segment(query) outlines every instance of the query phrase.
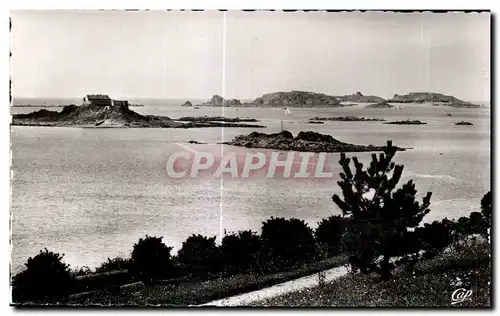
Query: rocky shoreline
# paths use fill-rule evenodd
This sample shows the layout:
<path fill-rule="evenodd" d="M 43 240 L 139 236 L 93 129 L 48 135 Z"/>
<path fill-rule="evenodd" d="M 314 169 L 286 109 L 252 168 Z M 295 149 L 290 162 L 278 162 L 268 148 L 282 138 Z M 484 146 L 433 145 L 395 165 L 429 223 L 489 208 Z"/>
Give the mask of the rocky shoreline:
<path fill-rule="evenodd" d="M 390 104 L 386 101 L 382 101 L 375 104 L 371 104 L 364 107 L 366 108 L 394 108 L 394 106 Z"/>
<path fill-rule="evenodd" d="M 233 127 L 256 128 L 264 128 L 264 125 L 237 123 L 240 122 L 255 122 L 258 120 L 252 119 L 229 118 L 219 117 L 185 117 L 178 120 L 163 116 L 146 115 L 144 116 L 131 110 L 125 106 L 109 106 L 87 105 L 78 106 L 74 105 L 65 106 L 61 112 L 53 111 L 49 111 L 44 109 L 27 114 L 17 114 L 13 115 L 11 125 L 26 126 L 74 127 L 92 127 L 107 128 L 114 127 L 137 128 L 192 128 L 215 127 Z"/>
<path fill-rule="evenodd" d="M 345 143 L 337 140 L 331 136 L 310 131 L 301 132 L 295 137 L 288 131 L 283 131 L 279 133 L 270 134 L 255 132 L 245 135 L 240 135 L 236 137 L 231 141 L 224 144 L 249 148 L 262 148 L 289 151 L 312 152 L 365 152 L 382 151 L 384 146 L 362 145 L 357 145 Z M 396 147 L 397 150 L 404 151 L 404 148 Z"/>

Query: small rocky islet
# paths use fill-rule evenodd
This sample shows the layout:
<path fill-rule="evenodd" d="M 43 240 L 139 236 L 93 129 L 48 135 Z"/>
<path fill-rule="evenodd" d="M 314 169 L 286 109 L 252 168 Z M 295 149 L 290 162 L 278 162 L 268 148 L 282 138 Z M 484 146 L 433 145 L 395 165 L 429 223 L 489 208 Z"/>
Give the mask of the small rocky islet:
<path fill-rule="evenodd" d="M 343 116 L 339 117 L 314 117 L 310 119 L 310 123 L 312 121 L 332 121 L 351 122 L 359 122 L 380 121 L 385 121 L 385 119 L 373 118 L 369 118 L 353 116 Z"/>
<path fill-rule="evenodd" d="M 295 138 L 291 132 L 285 130 L 279 133 L 266 134 L 266 133 L 253 132 L 247 135 L 240 135 L 235 137 L 232 141 L 223 143 L 229 145 L 250 148 L 261 148 L 288 151 L 313 152 L 367 152 L 382 151 L 385 146 L 363 145 L 355 145 L 342 142 L 336 139 L 331 136 L 311 131 L 302 131 Z M 396 147 L 397 151 L 404 151 L 404 148 Z"/>
<path fill-rule="evenodd" d="M 461 122 L 456 122 L 455 125 L 471 126 L 474 125 L 473 123 L 465 121 L 459 121 Z"/>
<path fill-rule="evenodd" d="M 425 125 L 428 123 L 418 120 L 405 120 L 401 121 L 394 121 L 383 123 L 385 124 L 402 125 Z"/>

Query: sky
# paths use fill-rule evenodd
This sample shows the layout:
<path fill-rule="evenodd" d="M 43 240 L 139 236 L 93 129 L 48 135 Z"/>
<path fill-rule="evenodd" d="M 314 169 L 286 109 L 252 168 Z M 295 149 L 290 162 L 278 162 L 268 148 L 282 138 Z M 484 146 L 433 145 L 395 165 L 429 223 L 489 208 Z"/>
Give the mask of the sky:
<path fill-rule="evenodd" d="M 251 99 L 270 92 L 300 90 L 337 95 L 350 94 L 359 91 L 366 95 L 378 95 L 386 98 L 398 94 L 427 91 L 448 94 L 470 101 L 490 101 L 490 15 L 486 13 L 476 14 L 455 13 L 325 12 L 248 12 L 236 11 L 174 12 L 152 11 L 146 12 L 100 11 L 16 11 L 12 14 L 11 55 L 12 93 L 14 97 L 80 97 L 88 93 L 104 93 L 116 98 L 210 98 L 214 93 L 229 98 Z"/>

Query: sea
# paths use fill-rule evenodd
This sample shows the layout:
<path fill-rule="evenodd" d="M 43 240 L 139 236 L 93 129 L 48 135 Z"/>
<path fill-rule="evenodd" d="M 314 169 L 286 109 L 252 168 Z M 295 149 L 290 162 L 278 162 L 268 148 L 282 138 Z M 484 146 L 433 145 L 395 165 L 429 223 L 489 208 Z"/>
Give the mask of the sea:
<path fill-rule="evenodd" d="M 330 135 L 341 141 L 356 144 L 384 145 L 390 139 L 396 146 L 412 148 L 396 154 L 394 161 L 405 166 L 400 184 L 413 179 L 419 199 L 428 191 L 432 192 L 431 211 L 424 219 L 424 223 L 445 218 L 457 218 L 480 210 L 480 200 L 491 187 L 491 153 L 490 108 L 463 109 L 427 104 L 406 104 L 400 109 L 368 109 L 361 105 L 338 108 L 290 108 L 290 115 L 285 115 L 283 108 L 254 108 L 180 107 L 187 100 L 134 100 L 145 106 L 131 108 L 142 114 L 162 115 L 171 117 L 196 116 L 255 117 L 267 128 L 197 128 L 191 129 L 135 128 L 11 127 L 11 246 L 11 266 L 13 274 L 22 270 L 25 262 L 44 248 L 64 254 L 64 261 L 74 268 L 85 266 L 96 267 L 108 258 L 129 256 L 134 244 L 144 235 L 159 236 L 176 252 L 188 236 L 196 234 L 221 238 L 224 233 L 248 229 L 259 232 L 263 221 L 272 217 L 301 218 L 314 229 L 322 218 L 342 213 L 332 201 L 332 195 L 340 192 L 337 176 L 327 179 L 291 179 L 260 177 L 221 180 L 208 175 L 193 178 L 173 179 L 167 176 L 165 166 L 170 154 L 187 149 L 205 152 L 233 152 L 237 154 L 270 150 L 249 149 L 220 144 L 238 135 L 253 132 L 280 132 L 282 127 L 294 134 L 309 130 Z M 317 116 L 343 116 L 348 115 L 396 120 L 415 119 L 426 121 L 428 125 L 389 125 L 378 122 L 326 122 L 320 125 L 307 124 L 308 119 Z M 35 107 L 76 103 L 65 100 L 49 100 L 39 101 L 14 100 L 14 104 L 31 104 L 31 107 L 11 107 L 11 113 L 27 113 L 46 107 Z M 339 153 L 331 153 L 328 160 L 336 174 L 340 173 Z M 357 156 L 365 165 L 369 164 L 371 153 L 354 153 L 347 156 Z M 474 126 L 455 126 L 455 121 L 471 121 Z M 45 109 L 60 111 L 60 106 Z M 192 140 L 204 143 L 191 145 Z"/>

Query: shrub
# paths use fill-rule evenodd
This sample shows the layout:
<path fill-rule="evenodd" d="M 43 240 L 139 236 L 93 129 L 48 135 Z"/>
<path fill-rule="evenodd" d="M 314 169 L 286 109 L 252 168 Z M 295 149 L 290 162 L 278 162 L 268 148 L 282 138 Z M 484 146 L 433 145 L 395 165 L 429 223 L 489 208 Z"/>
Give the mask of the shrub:
<path fill-rule="evenodd" d="M 81 276 L 88 275 L 93 273 L 92 269 L 86 265 L 83 265 L 85 266 L 75 268 L 72 272 L 73 275 L 76 276 Z"/>
<path fill-rule="evenodd" d="M 226 235 L 222 240 L 220 248 L 223 265 L 226 271 L 231 272 L 240 272 L 249 270 L 256 271 L 261 271 L 259 259 L 262 246 L 261 237 L 254 232 L 249 230 L 247 230 Z"/>
<path fill-rule="evenodd" d="M 441 221 L 435 221 L 430 224 L 426 223 L 421 227 L 416 228 L 415 231 L 421 243 L 421 247 L 425 252 L 425 256 L 429 258 L 434 256 L 441 252 L 454 241 L 456 240 L 456 230 L 457 224 L 454 222 L 446 218 Z"/>
<path fill-rule="evenodd" d="M 130 273 L 142 279 L 146 283 L 150 283 L 167 277 L 171 274 L 172 266 L 172 262 L 170 252 L 173 247 L 167 247 L 162 241 L 162 237 L 152 237 L 147 235 L 144 239 L 140 238 L 138 242 L 134 244 L 131 256 L 131 263 L 129 269 Z"/>
<path fill-rule="evenodd" d="M 491 227 L 492 223 L 492 195 L 490 190 L 489 192 L 484 195 L 481 201 L 481 213 L 483 216 L 486 222 L 488 227 Z"/>
<path fill-rule="evenodd" d="M 220 271 L 220 265 L 219 250 L 216 245 L 215 242 L 216 237 L 207 237 L 200 235 L 195 235 L 193 234 L 184 241 L 177 257 L 183 268 L 189 275 L 197 277 L 207 276 L 210 273 L 216 272 Z"/>
<path fill-rule="evenodd" d="M 340 216 L 331 216 L 318 223 L 318 226 L 315 231 L 315 238 L 318 243 L 323 244 L 327 246 L 328 255 L 333 256 L 338 255 L 341 251 L 341 243 L 342 237 L 346 231 L 347 219 Z"/>
<path fill-rule="evenodd" d="M 30 302 L 41 303 L 55 303 L 61 301 L 62 298 L 70 294 L 73 284 L 73 280 L 68 265 L 62 262 L 63 255 L 49 251 L 46 248 L 35 256 L 28 259 L 26 265 L 27 269 L 19 273 L 13 277 L 12 284 L 13 288 L 12 297 L 14 303 Z"/>
<path fill-rule="evenodd" d="M 343 153 L 339 162 L 343 169 L 339 176 L 343 179 L 338 182 L 343 194 L 343 200 L 335 193 L 332 198 L 334 202 L 343 212 L 344 216 L 349 217 L 352 223 L 346 233 L 345 244 L 351 260 L 351 264 L 357 266 L 365 272 L 369 272 L 375 269 L 383 279 L 389 278 L 393 267 L 390 263 L 390 258 L 397 255 L 402 248 L 399 244 L 403 239 L 409 228 L 416 228 L 429 211 L 431 192 L 427 193 L 421 204 L 415 201 L 416 192 L 414 183 L 410 180 L 399 189 L 393 192 L 401 177 L 404 166 L 396 165 L 392 160 L 396 153 L 397 148 L 392 146 L 392 142 L 388 141 L 377 159 L 377 154 L 372 154 L 372 160 L 368 168 L 363 169 L 363 164 L 353 157 L 355 173 L 351 171 L 349 158 Z M 377 262 L 378 256 L 382 256 L 382 260 Z"/>
<path fill-rule="evenodd" d="M 118 257 L 116 257 L 112 259 L 109 258 L 98 267 L 96 268 L 96 272 L 99 273 L 109 272 L 116 271 L 127 270 L 130 268 L 131 264 L 130 259 L 126 258 Z"/>
<path fill-rule="evenodd" d="M 262 230 L 262 239 L 265 253 L 264 255 L 269 263 L 277 268 L 281 268 L 310 261 L 315 259 L 316 245 L 313 234 L 313 230 L 303 221 L 295 218 L 289 219 L 270 217 L 272 218 L 263 223 Z"/>

